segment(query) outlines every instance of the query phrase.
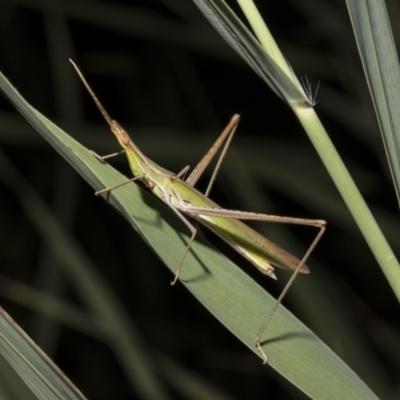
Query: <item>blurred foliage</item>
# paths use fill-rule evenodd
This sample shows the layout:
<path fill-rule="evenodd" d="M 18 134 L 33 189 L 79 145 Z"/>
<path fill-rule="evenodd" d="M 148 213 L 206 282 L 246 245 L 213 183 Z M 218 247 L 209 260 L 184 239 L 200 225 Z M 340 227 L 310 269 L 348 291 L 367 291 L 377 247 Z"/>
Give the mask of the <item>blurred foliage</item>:
<path fill-rule="evenodd" d="M 100 155 L 118 150 L 118 146 L 71 68 L 67 58 L 75 59 L 111 115 L 125 127 L 146 155 L 170 170 L 178 171 L 188 164 L 194 166 L 235 111 L 242 115 L 241 125 L 211 197 L 227 208 L 328 220 L 328 231 L 309 261 L 312 274 L 300 278 L 284 303 L 352 367 L 380 398 L 398 398 L 400 354 L 398 304 L 373 257 L 294 116 L 211 28 L 193 4 L 176 0 L 106 1 L 51 1 L 25 0 L 1 2 L 0 68 L 31 104 Z M 202 383 L 223 398 L 301 398 L 301 394 L 245 348 L 192 298 L 182 285 L 170 288 L 170 275 L 139 236 L 104 201 L 93 196 L 92 190 L 1 97 L 0 102 L 0 144 L 5 154 L 50 207 L 64 231 L 77 240 L 129 313 L 150 362 L 165 384 L 166 397 L 190 398 L 188 389 Z M 397 204 L 381 140 L 344 2 L 286 0 L 258 5 L 274 37 L 298 76 L 307 76 L 314 86 L 321 80 L 316 109 L 395 252 L 399 253 Z M 73 284 L 65 278 L 51 249 L 47 247 L 7 186 L 0 182 L 0 237 L 2 305 L 90 399 L 140 397 L 125 376 L 112 350 L 96 337 L 96 331 L 76 317 L 73 324 L 39 312 L 16 285 L 17 281 L 82 309 L 82 303 Z M 256 227 L 285 248 L 301 256 L 313 238 L 311 229 L 263 225 Z M 220 248 L 276 296 L 289 274 L 278 271 L 279 285 L 264 280 L 252 267 L 222 244 Z M 400 16 L 400 7 L 395 0 L 386 1 L 392 23 Z M 110 162 L 128 175 L 125 157 Z M 399 43 L 400 31 L 393 25 L 395 40 Z"/>

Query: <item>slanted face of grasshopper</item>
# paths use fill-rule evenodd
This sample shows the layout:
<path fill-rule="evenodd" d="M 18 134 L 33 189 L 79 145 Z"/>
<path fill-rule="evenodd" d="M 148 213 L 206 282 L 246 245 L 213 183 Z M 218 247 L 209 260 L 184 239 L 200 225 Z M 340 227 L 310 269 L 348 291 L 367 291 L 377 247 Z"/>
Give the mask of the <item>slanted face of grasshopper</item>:
<path fill-rule="evenodd" d="M 274 265 L 293 272 L 292 276 L 265 320 L 255 338 L 255 344 L 266 364 L 267 357 L 260 344 L 261 336 L 295 278 L 298 273 L 309 273 L 305 262 L 325 231 L 326 221 L 285 217 L 224 209 L 211 200 L 208 196 L 220 166 L 235 132 L 239 121 L 239 115 L 234 115 L 217 140 L 192 172 L 186 180 L 181 179 L 189 169 L 185 167 L 181 172 L 175 174 L 159 166 L 144 155 L 132 141 L 128 134 L 116 121 L 112 120 L 99 101 L 75 64 L 71 61 L 81 79 L 100 110 L 127 156 L 133 177 L 121 184 L 98 191 L 97 195 L 136 180 L 140 180 L 178 216 L 188 228 L 191 234 L 189 242 L 178 266 L 172 284 L 176 283 L 188 252 L 197 233 L 197 229 L 185 216 L 192 217 L 218 235 L 240 254 L 254 265 L 262 273 L 276 279 L 274 272 Z M 252 220 L 313 226 L 319 228 L 319 232 L 305 255 L 301 260 L 281 248 L 245 224 L 240 220 Z M 194 186 L 210 162 L 225 141 L 225 144 L 215 170 L 205 194 L 198 191 Z M 103 160 L 113 155 L 98 158 Z"/>

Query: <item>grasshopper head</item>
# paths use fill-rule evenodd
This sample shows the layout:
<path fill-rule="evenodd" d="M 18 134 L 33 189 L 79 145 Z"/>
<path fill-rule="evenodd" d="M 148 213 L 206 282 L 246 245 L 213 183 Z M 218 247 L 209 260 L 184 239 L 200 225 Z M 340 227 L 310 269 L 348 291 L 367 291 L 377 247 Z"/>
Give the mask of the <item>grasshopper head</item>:
<path fill-rule="evenodd" d="M 119 124 L 119 123 L 114 120 L 112 120 L 111 125 L 111 129 L 120 144 L 123 148 L 126 148 L 129 144 L 131 140 L 128 134 Z"/>

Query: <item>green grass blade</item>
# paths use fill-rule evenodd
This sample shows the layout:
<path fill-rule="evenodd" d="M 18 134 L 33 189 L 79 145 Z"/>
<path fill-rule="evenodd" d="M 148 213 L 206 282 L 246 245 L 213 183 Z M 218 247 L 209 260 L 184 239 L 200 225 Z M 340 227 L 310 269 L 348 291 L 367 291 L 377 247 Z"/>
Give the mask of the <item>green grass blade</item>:
<path fill-rule="evenodd" d="M 308 102 L 308 98 L 293 72 L 282 56 L 271 36 L 268 39 L 269 48 L 270 52 L 266 52 L 254 36 L 227 5 L 223 0 L 193 0 L 209 21 L 234 50 L 239 53 L 252 68 L 271 88 L 282 100 L 292 103 L 303 103 Z"/>
<path fill-rule="evenodd" d="M 313 96 L 307 87 L 306 101 L 296 101 L 292 98 L 285 96 L 288 92 L 285 87 L 292 84 L 293 90 L 299 85 L 297 80 L 285 74 L 280 75 L 277 68 L 274 72 L 281 78 L 277 80 L 272 75 L 264 81 L 269 84 L 272 79 L 299 120 L 314 146 L 351 213 L 392 288 L 398 300 L 400 301 L 400 265 L 354 182 L 313 108 Z M 239 24 L 237 17 L 222 0 L 212 0 L 206 1 L 194 0 L 212 24 L 217 28 L 229 43 L 234 42 L 240 44 L 232 47 L 253 67 L 254 60 L 249 63 L 249 53 L 253 58 L 257 57 L 251 52 L 255 44 L 247 31 L 238 28 Z M 256 30 L 260 42 L 266 46 L 264 50 L 268 55 L 269 65 L 280 65 L 282 57 L 278 56 L 275 63 L 269 59 L 275 57 L 278 51 L 272 43 L 269 31 L 266 26 L 261 27 L 262 21 L 252 1 L 240 2 L 251 26 Z M 265 74 L 274 73 L 273 69 L 265 67 Z M 287 79 L 284 87 L 280 80 Z M 232 36 L 228 41 L 227 36 Z M 265 35 L 265 39 L 259 37 Z M 272 87 L 276 93 L 276 87 Z"/>
<path fill-rule="evenodd" d="M 19 376 L 27 387 L 20 387 L 18 394 L 24 393 L 23 397 L 18 398 L 57 399 L 86 399 L 79 391 L 57 367 L 14 322 L 3 309 L 0 309 L 0 354 L 9 365 Z M 1 370 L 4 375 L 5 372 L 4 365 L 1 361 Z M 32 396 L 27 397 L 30 391 Z"/>
<path fill-rule="evenodd" d="M 355 0 L 346 0 L 359 52 L 375 109 L 382 135 L 399 203 L 400 204 L 400 78 L 399 60 L 384 1 L 376 0 L 359 1 Z"/>
<path fill-rule="evenodd" d="M 332 398 L 372 399 L 376 397 L 371 391 L 349 367 L 308 329 L 282 306 L 271 323 L 264 337 L 265 350 L 269 357 L 270 365 L 291 382 L 313 398 Z M 253 344 L 254 336 L 275 300 L 241 270 L 203 239 L 199 238 L 194 244 L 186 260 L 181 275 L 182 282 L 204 306 L 247 346 L 258 355 Z M 106 196 L 110 202 L 140 233 L 171 271 L 175 271 L 186 246 L 183 235 L 187 238 L 186 231 L 178 219 L 159 201 L 135 184 L 121 186 Z M 95 159 L 90 151 L 81 145 L 33 108 L 24 100 L 2 75 L 0 75 L 0 88 L 14 105 L 35 128 L 80 174 L 95 189 L 111 186 L 126 179 L 110 166 Z"/>

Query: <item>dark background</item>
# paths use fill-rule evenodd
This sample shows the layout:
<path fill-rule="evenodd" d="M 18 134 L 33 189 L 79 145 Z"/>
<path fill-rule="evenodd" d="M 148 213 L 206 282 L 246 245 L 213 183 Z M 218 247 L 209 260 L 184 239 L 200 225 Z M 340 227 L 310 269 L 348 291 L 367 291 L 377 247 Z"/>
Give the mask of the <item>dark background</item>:
<path fill-rule="evenodd" d="M 304 285 L 302 302 L 290 294 L 284 304 L 340 355 L 381 398 L 398 398 L 400 357 L 398 304 L 382 273 L 294 115 L 214 31 L 191 1 L 44 1 L 3 1 L 0 6 L 0 69 L 32 105 L 82 143 L 102 155 L 118 150 L 118 146 L 69 63 L 68 57 L 75 60 L 112 117 L 120 122 L 147 156 L 174 172 L 189 164 L 194 167 L 234 112 L 242 115 L 240 127 L 212 195 L 223 207 L 329 221 L 327 233 L 310 259 L 311 275 L 300 278 L 296 285 Z M 103 202 L 65 161 L 15 112 L 4 98 L 0 98 L 0 144 L 3 152 L 39 194 L 74 241 L 79 243 L 125 306 L 153 364 L 157 366 L 165 356 L 198 379 L 233 398 L 301 398 L 302 394 L 244 347 L 180 285 L 170 288 L 171 275 L 136 233 L 113 209 Z M 344 2 L 283 0 L 258 4 L 266 23 L 297 75 L 309 80 L 314 90 L 320 81 L 316 110 L 395 252 L 399 253 L 398 207 L 379 132 Z M 15 282 L 23 283 L 84 308 L 79 293 L 63 274 L 58 263 L 19 204 L 12 190 L 0 181 L 0 303 L 90 399 L 128 399 L 136 396 L 111 349 L 92 335 L 45 316 L 33 308 Z M 300 256 L 314 237 L 311 228 L 290 228 L 282 230 L 257 225 L 259 230 Z M 275 296 L 280 288 L 258 275 L 252 267 L 210 235 L 210 239 Z M 168 377 L 159 373 L 171 398 L 185 398 Z M 391 21 L 397 21 L 400 14 L 396 1 L 387 1 Z M 110 162 L 129 176 L 124 156 Z M 247 174 L 237 176 L 234 168 L 239 159 Z M 282 285 L 290 274 L 277 271 Z M 253 182 L 258 191 L 240 190 Z M 394 26 L 395 39 L 400 37 Z"/>

